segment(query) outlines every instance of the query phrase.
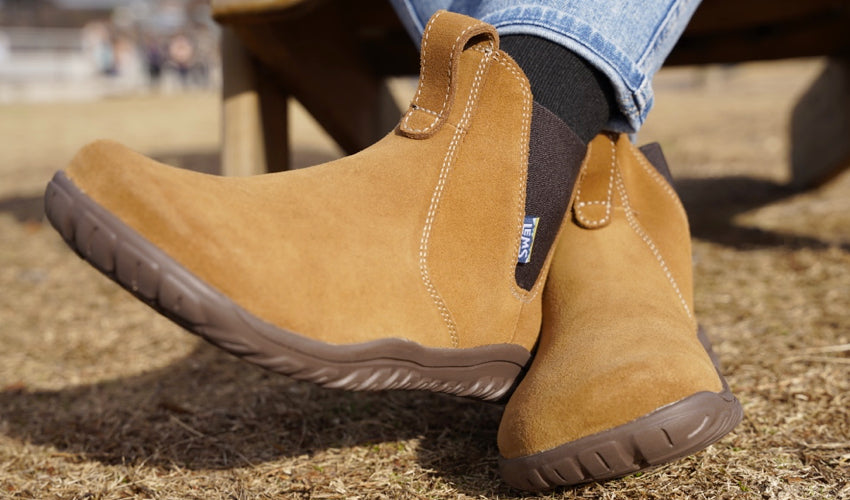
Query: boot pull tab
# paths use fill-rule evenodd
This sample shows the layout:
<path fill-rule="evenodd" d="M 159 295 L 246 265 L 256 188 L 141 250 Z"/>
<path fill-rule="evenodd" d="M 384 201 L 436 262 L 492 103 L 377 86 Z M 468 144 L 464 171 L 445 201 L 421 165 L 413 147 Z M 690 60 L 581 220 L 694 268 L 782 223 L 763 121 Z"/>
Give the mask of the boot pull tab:
<path fill-rule="evenodd" d="M 586 159 L 579 176 L 573 208 L 576 222 L 582 227 L 589 229 L 605 227 L 611 222 L 617 165 L 616 137 L 604 134 L 593 140 L 588 147 Z"/>
<path fill-rule="evenodd" d="M 494 27 L 488 24 L 467 16 L 440 10 L 431 19 L 424 30 L 421 48 L 421 66 L 417 92 L 399 125 L 399 131 L 405 136 L 416 139 L 428 138 L 438 131 L 448 117 L 455 94 L 457 83 L 455 76 L 458 70 L 459 56 L 469 41 L 475 37 L 484 35 L 486 40 L 483 44 L 493 51 L 498 50 L 498 35 Z"/>

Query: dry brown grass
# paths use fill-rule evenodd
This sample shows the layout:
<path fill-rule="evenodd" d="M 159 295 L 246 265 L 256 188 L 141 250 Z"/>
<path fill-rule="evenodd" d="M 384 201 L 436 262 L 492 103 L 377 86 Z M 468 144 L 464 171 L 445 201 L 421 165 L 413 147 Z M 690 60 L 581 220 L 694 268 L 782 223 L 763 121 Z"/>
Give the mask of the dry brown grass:
<path fill-rule="evenodd" d="M 162 498 L 512 498 L 523 494 L 505 487 L 498 477 L 495 438 L 501 408 L 423 393 L 356 394 L 322 389 L 265 372 L 215 350 L 150 311 L 75 257 L 41 218 L 40 192 L 53 170 L 62 166 L 78 145 L 95 136 L 110 136 L 172 162 L 208 170 L 214 166 L 218 124 L 215 95 L 121 99 L 87 104 L 0 106 L 0 343 L 0 497 L 83 499 Z M 785 129 L 791 104 L 817 69 L 815 62 L 796 62 L 708 71 L 679 70 L 660 75 L 658 104 L 642 138 L 662 140 L 693 221 L 698 314 L 714 339 L 732 387 L 745 406 L 746 418 L 736 431 L 706 451 L 636 477 L 554 492 L 543 498 L 646 499 L 725 498 L 850 498 L 850 189 L 850 174 L 819 190 L 794 196 L 782 187 L 787 171 Z M 297 142 L 302 163 L 336 154 L 307 127 Z"/>

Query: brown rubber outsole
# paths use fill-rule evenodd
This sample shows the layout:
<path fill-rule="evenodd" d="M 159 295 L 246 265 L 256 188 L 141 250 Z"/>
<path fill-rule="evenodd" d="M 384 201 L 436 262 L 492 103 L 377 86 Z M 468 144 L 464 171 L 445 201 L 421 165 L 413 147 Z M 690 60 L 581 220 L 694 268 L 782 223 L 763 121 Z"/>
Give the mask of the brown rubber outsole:
<path fill-rule="evenodd" d="M 511 344 L 497 344 L 472 348 L 430 348 L 398 337 L 356 344 L 331 344 L 317 341 L 283 329 L 257 318 L 193 274 L 83 193 L 63 172 L 57 172 L 45 190 L 45 213 L 52 224 L 72 249 L 104 274 L 163 315 L 222 349 L 269 370 L 331 388 L 366 391 L 398 389 L 432 391 L 481 400 L 497 402 L 508 396 L 531 356 L 522 346 Z"/>
<path fill-rule="evenodd" d="M 499 465 L 501 475 L 505 482 L 518 489 L 533 491 L 547 490 L 560 486 L 569 486 L 621 477 L 693 454 L 707 447 L 729 433 L 742 420 L 743 410 L 722 377 L 724 390 L 719 393 L 701 392 L 663 407 L 623 425 L 561 445 L 555 448 L 531 455 L 509 459 L 500 456 Z M 718 362 L 704 333 L 700 328 L 700 339 L 717 367 Z"/>

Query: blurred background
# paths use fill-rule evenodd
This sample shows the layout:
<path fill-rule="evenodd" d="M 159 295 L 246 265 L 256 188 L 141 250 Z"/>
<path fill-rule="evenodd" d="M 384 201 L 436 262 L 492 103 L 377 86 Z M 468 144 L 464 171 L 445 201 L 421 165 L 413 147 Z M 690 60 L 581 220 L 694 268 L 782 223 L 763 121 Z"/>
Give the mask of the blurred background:
<path fill-rule="evenodd" d="M 0 0 L 0 102 L 90 99 L 119 94 L 146 92 L 172 92 L 216 87 L 220 82 L 219 29 L 211 19 L 209 3 L 203 0 Z"/>
<path fill-rule="evenodd" d="M 249 66 L 260 83 L 276 82 L 275 90 L 245 84 L 248 91 L 227 91 L 220 49 L 228 35 L 213 20 L 206 0 L 0 0 L 0 498 L 511 498 L 518 493 L 502 485 L 497 468 L 496 434 L 501 408 L 416 393 L 367 394 L 332 391 L 271 374 L 221 353 L 159 316 L 76 257 L 44 219 L 42 197 L 46 183 L 87 141 L 109 137 L 168 164 L 214 173 L 221 172 L 226 102 L 241 106 L 231 122 L 257 120 L 258 94 L 275 103 L 273 135 L 255 122 L 241 137 L 251 143 L 264 132 L 267 142 L 247 151 L 254 174 L 266 167 L 263 146 L 283 143 L 293 166 L 306 166 L 338 157 L 343 151 L 303 108 L 279 89 L 282 80 L 317 114 L 325 98 L 321 81 L 352 89 L 350 78 L 327 79 L 323 60 L 296 53 L 269 78 L 268 67 L 284 60 L 281 48 L 262 43 L 261 35 L 278 38 L 281 29 L 243 23 L 243 42 L 256 41 L 255 55 L 267 57 L 265 67 Z M 848 25 L 850 3 L 845 0 L 705 0 L 686 40 L 655 79 L 656 104 L 637 140 L 661 142 L 692 225 L 696 314 L 714 342 L 731 388 L 744 404 L 746 419 L 731 435 L 701 454 L 625 480 L 556 492 L 547 498 L 734 499 L 850 498 L 850 176 L 841 160 L 850 150 L 850 71 Z M 313 50 L 308 36 L 326 35 L 298 19 L 290 23 L 289 49 Z M 307 3 L 344 6 L 344 25 L 367 27 L 351 13 L 382 0 L 316 1 Z M 363 64 L 389 74 L 409 74 L 408 68 L 374 64 L 392 60 L 393 54 L 376 50 Z M 408 76 L 387 86 L 400 106 L 405 108 L 414 86 Z M 823 182 L 794 187 L 794 179 L 818 171 L 817 165 L 838 165 Z M 354 30 L 367 47 L 379 48 L 379 26 Z M 364 78 L 362 94 L 380 99 L 383 88 Z M 338 66 L 356 77 L 358 68 Z"/>

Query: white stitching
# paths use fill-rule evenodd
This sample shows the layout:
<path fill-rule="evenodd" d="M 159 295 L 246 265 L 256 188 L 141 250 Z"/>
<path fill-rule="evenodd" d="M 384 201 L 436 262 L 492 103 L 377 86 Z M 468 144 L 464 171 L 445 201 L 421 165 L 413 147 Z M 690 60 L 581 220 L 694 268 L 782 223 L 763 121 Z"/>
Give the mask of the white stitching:
<path fill-rule="evenodd" d="M 438 309 L 449 331 L 453 347 L 458 347 L 459 341 L 457 327 L 447 306 L 431 280 L 429 271 L 428 260 L 431 230 L 434 222 L 441 197 L 445 187 L 449 171 L 453 164 L 460 139 L 465 133 L 466 126 L 471 114 L 471 110 L 478 97 L 482 76 L 489 63 L 489 58 L 485 56 L 482 59 L 476 72 L 466 105 L 459 124 L 453 136 L 443 160 L 437 184 L 433 192 L 420 242 L 419 263 L 421 276 L 428 292 Z"/>
<path fill-rule="evenodd" d="M 618 170 L 617 177 L 617 185 L 618 191 L 622 199 L 624 211 L 629 225 L 632 229 L 644 242 L 653 254 L 663 271 L 674 291 L 678 297 L 689 319 L 693 320 L 693 315 L 679 287 L 677 282 L 659 249 L 634 216 L 625 187 L 622 176 Z"/>
<path fill-rule="evenodd" d="M 601 205 L 606 206 L 610 205 L 609 202 L 605 201 L 584 201 L 577 203 L 576 206 L 580 208 L 585 206 L 596 205 Z"/>
<path fill-rule="evenodd" d="M 419 81 L 416 93 L 411 103 L 411 108 L 406 114 L 403 123 L 403 128 L 406 128 L 412 112 L 419 108 L 416 103 L 419 99 L 426 82 L 426 69 L 428 65 L 426 63 L 426 52 L 429 47 L 428 41 L 432 27 L 436 24 L 436 20 L 443 14 L 443 11 L 437 11 L 427 25 L 423 38 L 421 52 L 421 61 L 422 61 Z"/>
<path fill-rule="evenodd" d="M 579 183 L 576 193 L 575 210 L 576 217 L 585 227 L 592 228 L 596 228 L 608 223 L 611 218 L 613 183 L 615 174 L 616 156 L 616 148 L 612 137 L 606 135 L 610 141 L 611 149 L 611 160 L 606 197 L 604 201 L 599 200 L 589 201 L 581 201 L 581 191 L 583 176 Z M 590 219 L 579 209 L 589 205 L 601 205 L 605 206 L 605 213 L 603 217 L 599 219 Z M 588 148 L 587 158 L 590 156 L 590 149 Z"/>
<path fill-rule="evenodd" d="M 517 216 L 515 224 L 517 228 L 521 228 L 525 213 L 524 199 L 526 187 L 528 154 L 528 133 L 531 121 L 532 99 L 530 91 L 525 83 L 526 79 L 516 66 L 506 59 L 501 51 L 493 52 L 494 61 L 503 67 L 517 80 L 523 93 L 522 126 L 520 136 L 519 159 L 520 163 L 517 202 L 516 212 Z M 545 280 L 539 279 L 531 290 L 525 290 L 517 285 L 515 277 L 515 263 L 508 267 L 508 281 L 511 285 L 511 292 L 514 297 L 524 303 L 530 303 L 540 291 Z M 512 262 L 517 262 L 521 236 L 521 232 L 517 229 Z M 475 49 L 482 52 L 487 53 L 484 49 Z M 543 275 L 545 268 L 540 273 Z"/>
<path fill-rule="evenodd" d="M 420 80 L 416 95 L 412 103 L 411 109 L 406 115 L 403 122 L 403 127 L 406 131 L 416 133 L 424 133 L 436 126 L 440 119 L 448 118 L 443 116 L 449 97 L 452 84 L 452 63 L 457 56 L 456 53 L 459 47 L 462 52 L 464 48 L 459 45 L 459 41 L 470 31 L 481 26 L 487 26 L 483 23 L 477 23 L 469 26 L 460 33 L 453 43 L 448 62 L 448 83 L 445 88 L 444 98 L 439 112 L 435 114 L 434 120 L 428 125 L 419 129 L 410 127 L 409 121 L 415 110 L 420 109 L 426 109 L 419 106 L 418 101 L 425 84 L 425 68 L 427 65 L 425 57 L 425 50 L 429 32 L 423 37 L 422 60 L 423 61 Z M 493 49 L 493 43 L 492 40 L 488 42 L 489 51 Z M 429 31 L 431 26 L 438 15 L 435 15 L 430 24 L 429 22 Z"/>
<path fill-rule="evenodd" d="M 435 116 L 439 118 L 439 114 L 436 112 L 426 108 L 413 104 L 412 107 L 415 110 L 421 111 Z"/>

